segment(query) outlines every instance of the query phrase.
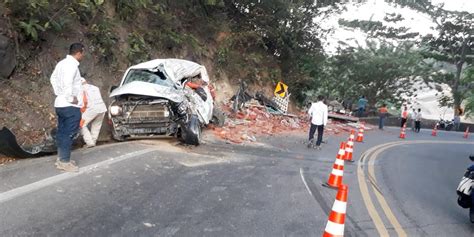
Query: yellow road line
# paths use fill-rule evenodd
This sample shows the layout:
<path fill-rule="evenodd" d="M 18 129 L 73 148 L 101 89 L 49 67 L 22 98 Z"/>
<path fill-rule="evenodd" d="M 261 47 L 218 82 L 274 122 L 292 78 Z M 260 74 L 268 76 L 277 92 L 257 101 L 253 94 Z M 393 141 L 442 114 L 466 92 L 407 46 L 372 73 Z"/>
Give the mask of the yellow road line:
<path fill-rule="evenodd" d="M 388 236 L 388 232 L 375 207 L 370 196 L 362 166 L 365 161 L 368 165 L 368 172 L 374 183 L 372 186 L 374 193 L 385 215 L 399 236 L 406 237 L 407 235 L 403 228 L 398 221 L 384 197 L 375 187 L 377 186 L 374 167 L 375 161 L 379 155 L 381 153 L 393 147 L 401 145 L 424 144 L 474 144 L 474 142 L 460 141 L 436 141 L 423 140 L 419 141 L 401 141 L 382 144 L 372 148 L 363 153 L 358 163 L 357 176 L 358 176 L 359 186 L 365 205 L 380 236 Z M 366 160 L 362 158 L 368 158 Z"/>
<path fill-rule="evenodd" d="M 403 237 L 407 237 L 406 233 L 393 213 L 387 202 L 383 196 L 378 190 L 373 187 L 375 195 L 388 220 L 394 228 L 398 235 L 398 236 Z M 374 169 L 375 165 L 374 164 L 375 160 L 381 152 L 398 145 L 400 144 L 391 144 L 393 145 L 386 146 L 378 150 L 370 157 L 369 156 L 368 165 L 368 170 L 374 181 L 376 182 L 375 174 Z M 373 159 L 372 163 L 371 159 Z"/>
<path fill-rule="evenodd" d="M 359 185 L 360 190 L 366 207 L 371 218 L 379 234 L 379 236 L 389 236 L 388 232 L 380 216 L 376 210 L 370 196 L 362 166 L 362 161 L 361 163 L 359 159 L 357 170 L 357 174 Z M 365 153 L 361 156 L 361 160 L 365 155 Z M 370 150 L 366 152 L 368 152 L 372 149 L 368 149 Z"/>

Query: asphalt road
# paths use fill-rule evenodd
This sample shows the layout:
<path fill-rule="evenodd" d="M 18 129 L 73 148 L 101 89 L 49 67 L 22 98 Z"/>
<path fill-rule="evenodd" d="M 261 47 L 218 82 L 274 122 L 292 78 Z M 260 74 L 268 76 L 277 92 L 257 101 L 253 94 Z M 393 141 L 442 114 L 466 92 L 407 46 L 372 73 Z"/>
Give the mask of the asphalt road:
<path fill-rule="evenodd" d="M 456 188 L 467 167 L 473 164 L 467 156 L 474 151 L 474 145 L 458 144 L 431 144 L 410 144 L 398 146 L 388 150 L 381 155 L 376 174 L 382 193 L 386 193 L 387 200 L 408 236 L 474 236 L 474 224 L 470 223 L 468 215 L 468 209 L 462 209 L 457 203 Z"/>
<path fill-rule="evenodd" d="M 177 145 L 172 141 L 140 141 L 107 145 L 91 149 L 82 149 L 74 152 L 73 157 L 81 168 L 81 172 L 76 174 L 58 172 L 53 166 L 55 157 L 19 161 L 0 167 L 0 236 L 317 236 L 324 232 L 326 221 L 337 191 L 320 186 L 327 180 L 341 140 L 347 140 L 347 134 L 330 137 L 321 151 L 307 149 L 304 144 L 306 134 L 296 134 L 262 138 L 260 142 L 244 146 L 227 144 L 208 138 L 207 143 L 199 147 L 186 147 Z M 474 229 L 468 222 L 467 212 L 456 205 L 455 190 L 458 180 L 469 163 L 467 156 L 472 145 L 415 145 L 405 144 L 380 153 L 378 159 L 372 162 L 375 171 L 376 183 L 403 229 L 410 236 L 470 236 Z M 344 181 L 349 187 L 349 194 L 345 234 L 349 236 L 379 236 L 379 227 L 372 219 L 358 181 L 358 162 L 345 164 Z M 356 144 L 354 156 L 356 160 L 371 147 L 399 140 L 396 129 L 388 129 L 382 132 L 374 131 L 366 133 L 365 142 Z M 435 138 L 429 136 L 429 130 L 420 134 L 408 134 L 406 141 L 425 140 L 464 141 L 458 133 L 441 133 Z M 368 194 L 391 235 L 397 234 L 377 202 L 374 191 L 371 187 Z"/>

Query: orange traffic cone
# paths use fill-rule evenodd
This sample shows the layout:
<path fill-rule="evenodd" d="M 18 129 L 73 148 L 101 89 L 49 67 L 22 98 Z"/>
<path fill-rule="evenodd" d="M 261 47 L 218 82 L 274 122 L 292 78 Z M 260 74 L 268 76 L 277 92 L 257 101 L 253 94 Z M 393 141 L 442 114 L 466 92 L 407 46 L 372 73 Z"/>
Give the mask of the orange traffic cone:
<path fill-rule="evenodd" d="M 466 139 L 468 139 L 469 133 L 469 127 L 467 127 L 463 137 Z"/>
<path fill-rule="evenodd" d="M 431 135 L 433 136 L 437 136 L 437 128 L 438 124 L 435 124 L 435 125 L 432 131 Z"/>
<path fill-rule="evenodd" d="M 340 148 L 336 157 L 336 159 L 340 159 L 343 160 L 345 156 L 345 149 L 346 143 L 342 142 L 341 141 Z"/>
<path fill-rule="evenodd" d="M 332 209 L 329 215 L 327 224 L 324 232 L 323 237 L 339 237 L 344 235 L 345 218 L 347 206 L 348 189 L 347 185 L 341 184 L 338 189 L 337 196 L 336 194 L 336 199 L 332 207 Z"/>
<path fill-rule="evenodd" d="M 404 139 L 406 138 L 406 133 L 405 132 L 406 126 L 406 122 L 401 129 L 400 135 L 399 138 Z"/>
<path fill-rule="evenodd" d="M 352 160 L 353 154 L 352 156 L 353 152 L 354 142 L 350 140 L 350 137 L 349 140 L 346 144 L 345 151 L 345 155 L 344 160 L 351 162 L 354 162 L 353 158 Z"/>
<path fill-rule="evenodd" d="M 355 131 L 353 130 L 352 129 L 349 137 L 349 140 L 347 141 L 355 141 Z"/>
<path fill-rule="evenodd" d="M 344 157 L 345 150 L 344 149 L 345 144 L 343 141 L 341 144 L 341 148 L 338 153 L 334 164 L 331 173 L 327 182 L 323 184 L 323 186 L 331 188 L 337 188 L 342 184 L 344 165 L 344 160 L 338 157 Z"/>
<path fill-rule="evenodd" d="M 361 122 L 359 129 L 358 135 L 356 139 L 356 142 L 363 142 L 364 137 L 363 132 L 364 134 L 364 126 Z"/>

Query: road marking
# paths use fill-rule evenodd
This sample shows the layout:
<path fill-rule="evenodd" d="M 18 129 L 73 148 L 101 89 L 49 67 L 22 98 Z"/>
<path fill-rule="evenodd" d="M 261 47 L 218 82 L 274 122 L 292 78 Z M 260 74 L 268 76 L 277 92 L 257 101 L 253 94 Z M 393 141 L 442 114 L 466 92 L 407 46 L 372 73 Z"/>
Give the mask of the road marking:
<path fill-rule="evenodd" d="M 103 161 L 80 168 L 80 171 L 76 173 L 63 173 L 47 178 L 19 187 L 13 189 L 2 193 L 0 193 L 0 204 L 10 200 L 21 196 L 38 190 L 52 185 L 71 178 L 93 171 L 95 169 L 108 166 L 118 162 L 148 153 L 154 151 L 159 150 L 156 148 L 150 148 L 142 150 L 122 155 L 121 156 Z"/>
<path fill-rule="evenodd" d="M 369 162 L 368 171 L 369 173 L 375 183 L 373 187 L 375 191 L 374 190 L 375 195 L 387 218 L 392 225 L 395 230 L 400 237 L 407 237 L 406 233 L 397 219 L 393 213 L 387 202 L 378 188 L 378 186 L 376 182 L 376 179 L 374 169 L 375 165 L 375 160 L 381 152 L 398 145 L 399 144 L 391 144 L 391 145 L 383 147 L 384 148 L 379 149 L 369 157 L 368 164 Z"/>
<path fill-rule="evenodd" d="M 370 216 L 380 236 L 389 236 L 388 232 L 380 216 L 376 210 L 374 205 L 371 199 L 367 185 L 365 176 L 362 167 L 363 162 L 361 162 L 362 158 L 365 156 L 365 152 L 361 157 L 361 160 L 359 160 L 357 170 L 357 174 L 359 185 L 360 190 L 363 198 L 363 200 Z M 371 151 L 373 149 L 369 149 L 367 152 Z"/>
<path fill-rule="evenodd" d="M 306 188 L 311 196 L 314 197 L 314 196 L 307 183 L 304 177 L 303 173 L 303 169 L 301 167 L 300 169 L 300 175 L 303 182 Z"/>
<path fill-rule="evenodd" d="M 362 167 L 364 162 L 367 162 L 369 178 L 375 195 L 379 203 L 387 218 L 397 233 L 398 236 L 404 237 L 408 236 L 398 221 L 377 185 L 375 174 L 375 161 L 380 154 L 388 149 L 401 145 L 426 144 L 474 144 L 474 142 L 462 141 L 436 141 L 422 140 L 420 141 L 401 141 L 388 143 L 379 145 L 372 148 L 363 153 L 358 163 L 357 176 L 358 176 L 359 186 L 366 207 L 378 231 L 380 236 L 388 236 L 387 230 L 375 208 L 374 204 L 372 202 L 367 185 L 365 175 Z"/>

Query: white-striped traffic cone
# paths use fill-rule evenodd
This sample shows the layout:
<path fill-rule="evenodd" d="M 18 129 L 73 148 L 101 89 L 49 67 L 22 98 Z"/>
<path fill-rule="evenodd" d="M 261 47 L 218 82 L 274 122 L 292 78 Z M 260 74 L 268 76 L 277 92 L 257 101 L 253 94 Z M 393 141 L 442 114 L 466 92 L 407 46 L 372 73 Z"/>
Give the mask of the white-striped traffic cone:
<path fill-rule="evenodd" d="M 332 207 L 331 213 L 329 215 L 328 221 L 324 232 L 323 237 L 340 237 L 344 235 L 345 220 L 347 205 L 348 187 L 342 183 L 338 188 L 338 192 L 336 196 L 336 199 Z"/>
<path fill-rule="evenodd" d="M 346 143 L 342 142 L 334 164 L 331 172 L 327 182 L 323 184 L 323 186 L 336 189 L 342 184 L 344 165 L 344 161 L 343 159 L 345 155 L 345 148 L 344 150 L 345 144 Z"/>

